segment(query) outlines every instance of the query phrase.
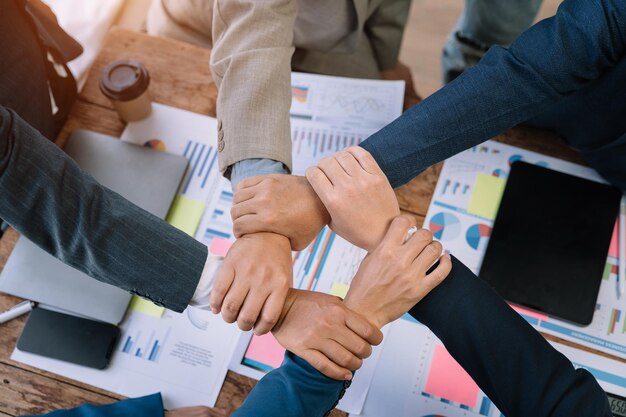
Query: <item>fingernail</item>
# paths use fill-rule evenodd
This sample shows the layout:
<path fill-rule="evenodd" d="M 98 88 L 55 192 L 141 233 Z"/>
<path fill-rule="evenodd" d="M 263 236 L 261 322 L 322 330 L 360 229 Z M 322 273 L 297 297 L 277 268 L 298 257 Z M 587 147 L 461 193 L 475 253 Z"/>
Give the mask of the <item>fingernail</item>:
<path fill-rule="evenodd" d="M 218 314 L 219 312 L 220 311 L 216 308 L 211 308 L 211 312 L 214 314 Z"/>
<path fill-rule="evenodd" d="M 353 377 L 351 373 L 349 373 L 345 375 L 345 380 L 352 380 L 352 376 Z"/>

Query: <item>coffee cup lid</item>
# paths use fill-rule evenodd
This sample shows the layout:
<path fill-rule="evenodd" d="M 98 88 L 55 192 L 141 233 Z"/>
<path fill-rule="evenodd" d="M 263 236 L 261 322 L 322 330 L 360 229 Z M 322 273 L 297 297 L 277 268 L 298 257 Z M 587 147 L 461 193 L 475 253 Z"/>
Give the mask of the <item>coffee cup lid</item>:
<path fill-rule="evenodd" d="M 128 101 L 138 97 L 148 88 L 150 79 L 149 74 L 145 66 L 139 62 L 134 60 L 118 60 L 109 64 L 102 70 L 99 83 L 101 91 L 108 97 L 113 100 L 120 101 Z"/>

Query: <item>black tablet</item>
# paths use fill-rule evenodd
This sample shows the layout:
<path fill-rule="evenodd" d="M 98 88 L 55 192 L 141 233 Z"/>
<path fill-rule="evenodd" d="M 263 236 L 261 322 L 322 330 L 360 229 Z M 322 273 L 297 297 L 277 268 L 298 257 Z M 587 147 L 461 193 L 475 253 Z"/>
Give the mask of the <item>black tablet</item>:
<path fill-rule="evenodd" d="M 515 162 L 512 166 L 480 272 L 480 277 L 486 280 L 506 300 L 577 324 L 588 325 L 592 320 L 612 234 L 619 211 L 621 191 L 613 187 L 523 162 Z"/>

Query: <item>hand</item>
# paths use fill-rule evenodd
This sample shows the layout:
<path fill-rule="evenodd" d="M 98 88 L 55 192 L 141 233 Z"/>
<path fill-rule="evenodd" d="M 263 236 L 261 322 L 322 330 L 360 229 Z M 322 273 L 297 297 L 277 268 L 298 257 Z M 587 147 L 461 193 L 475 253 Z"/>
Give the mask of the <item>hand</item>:
<path fill-rule="evenodd" d="M 451 260 L 448 254 L 442 255 L 442 245 L 432 239 L 432 233 L 426 229 L 417 230 L 405 243 L 408 229 L 415 226 L 415 219 L 407 216 L 401 216 L 394 219 L 382 243 L 364 259 L 352 282 L 344 303 L 351 309 L 362 314 L 375 324 L 380 327 L 400 317 L 409 310 L 445 279 L 451 270 Z M 436 261 L 440 262 L 432 271 L 428 272 Z"/>
<path fill-rule="evenodd" d="M 164 417 L 226 417 L 230 414 L 225 411 L 227 410 L 215 409 L 202 406 L 196 406 L 194 407 L 187 407 L 170 410 L 164 412 Z"/>
<path fill-rule="evenodd" d="M 216 275 L 215 283 L 209 299 L 212 311 L 216 314 L 221 311 L 223 319 L 229 323 L 237 322 L 240 329 L 247 330 L 254 328 L 255 334 L 260 335 L 269 332 L 280 317 L 287 293 L 292 284 L 292 260 L 289 240 L 283 236 L 271 233 L 256 233 L 243 236 L 233 244 Z"/>
<path fill-rule="evenodd" d="M 322 159 L 317 167 L 309 168 L 306 173 L 306 177 L 330 214 L 331 219 L 330 226 L 337 234 L 355 245 L 370 251 L 377 247 L 384 236 L 392 220 L 400 214 L 398 203 L 394 192 L 385 176 L 369 152 L 357 146 L 348 148 L 330 157 Z"/>
<path fill-rule="evenodd" d="M 362 364 L 362 359 L 371 356 L 371 345 L 379 345 L 383 338 L 381 331 L 362 316 L 349 310 L 339 298 L 322 293 L 292 289 L 289 292 L 281 320 L 277 323 L 272 332 L 280 344 L 288 350 L 304 359 L 324 375 L 337 380 L 348 380 L 352 378 L 351 370 L 357 370 Z"/>
<path fill-rule="evenodd" d="M 236 237 L 240 237 L 246 234 L 261 232 L 271 232 L 283 235 L 289 238 L 292 250 L 302 250 L 315 238 L 320 231 L 330 220 L 328 213 L 315 192 L 304 177 L 281 174 L 272 174 L 247 178 L 239 184 L 234 195 L 231 213 L 234 222 L 233 229 Z"/>

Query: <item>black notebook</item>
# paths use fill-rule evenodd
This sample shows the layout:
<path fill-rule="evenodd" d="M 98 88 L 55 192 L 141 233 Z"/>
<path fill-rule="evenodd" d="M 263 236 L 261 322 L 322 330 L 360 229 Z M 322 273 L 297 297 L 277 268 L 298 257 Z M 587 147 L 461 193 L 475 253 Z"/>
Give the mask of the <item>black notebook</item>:
<path fill-rule="evenodd" d="M 486 280 L 503 297 L 510 302 L 579 324 L 588 325 L 592 320 L 612 234 L 619 211 L 621 191 L 614 187 L 522 162 L 514 162 L 511 170 L 480 271 L 480 277 Z"/>

